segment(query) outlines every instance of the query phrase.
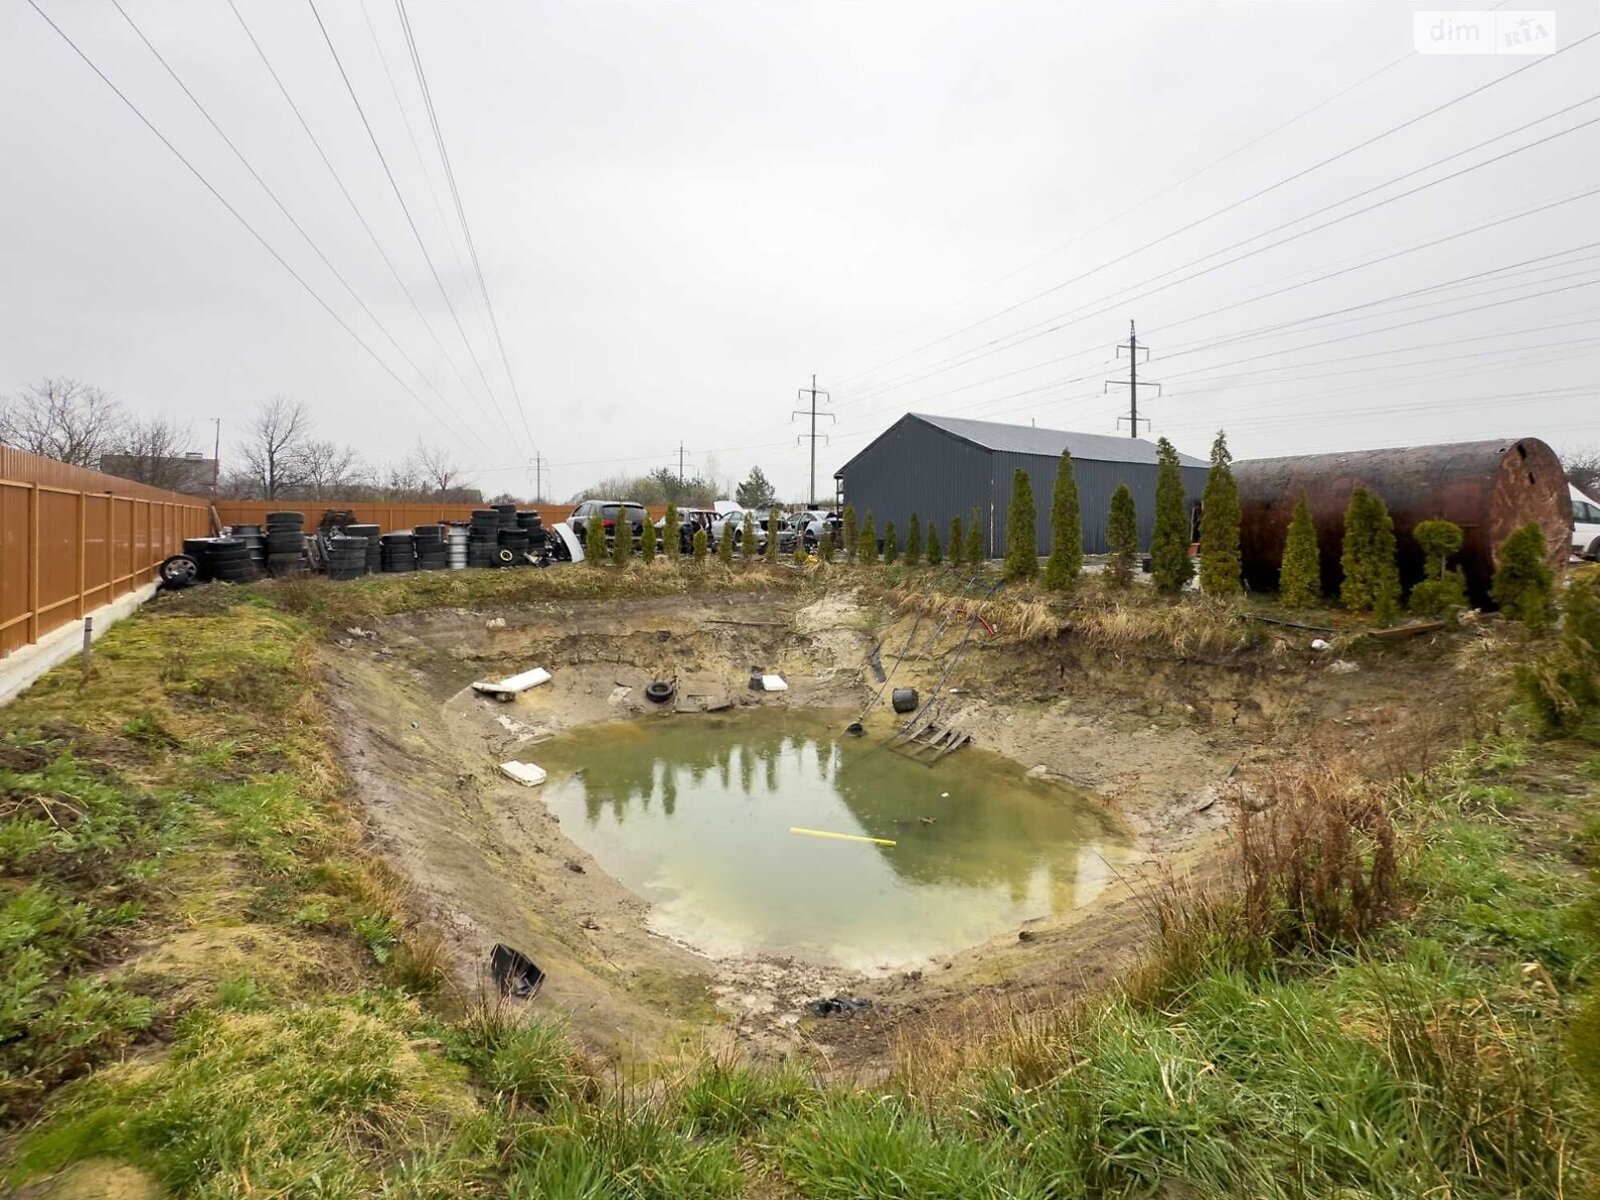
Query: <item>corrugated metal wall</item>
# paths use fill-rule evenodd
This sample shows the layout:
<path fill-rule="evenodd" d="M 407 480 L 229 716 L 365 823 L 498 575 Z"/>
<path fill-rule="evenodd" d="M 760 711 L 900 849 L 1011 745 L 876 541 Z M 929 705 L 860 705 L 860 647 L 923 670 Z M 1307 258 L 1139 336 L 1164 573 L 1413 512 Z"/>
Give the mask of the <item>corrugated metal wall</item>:
<path fill-rule="evenodd" d="M 862 522 L 870 511 L 880 536 L 887 520 L 893 520 L 902 546 L 912 512 L 920 516 L 925 537 L 929 521 L 937 523 L 941 544 L 946 550 L 950 518 L 959 515 L 966 524 L 972 506 L 979 505 L 987 515 L 991 481 L 989 452 L 921 422 L 907 421 L 893 427 L 851 463 L 844 479 L 845 500 L 854 506 Z"/>
<path fill-rule="evenodd" d="M 1038 553 L 1049 553 L 1051 501 L 1058 461 L 1055 457 L 990 451 L 918 421 L 907 421 L 895 426 L 847 467 L 844 479 L 845 502 L 854 505 L 861 520 L 870 510 L 881 535 L 885 520 L 893 519 L 902 538 L 910 515 L 917 512 L 925 527 L 930 517 L 939 523 L 941 544 L 947 539 L 949 518 L 959 515 L 965 524 L 974 505 L 980 508 L 985 527 L 985 538 L 991 558 L 1005 554 L 1004 528 L 1014 470 L 1027 470 L 1035 499 Z M 1148 547 L 1153 532 L 1156 465 L 1074 459 L 1074 472 L 1079 491 L 1086 554 L 1107 553 L 1106 525 L 1110 499 L 1119 484 L 1126 483 L 1133 494 L 1138 515 L 1141 547 Z M 1206 467 L 1182 467 L 1189 505 L 1197 502 L 1205 486 Z"/>

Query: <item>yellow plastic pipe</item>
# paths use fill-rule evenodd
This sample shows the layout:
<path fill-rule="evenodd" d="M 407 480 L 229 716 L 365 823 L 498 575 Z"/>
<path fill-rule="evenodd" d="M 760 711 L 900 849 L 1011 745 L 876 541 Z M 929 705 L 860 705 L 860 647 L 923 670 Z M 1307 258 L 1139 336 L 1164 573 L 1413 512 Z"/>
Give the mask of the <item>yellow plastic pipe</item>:
<path fill-rule="evenodd" d="M 789 833 L 866 843 L 885 846 L 897 846 L 897 841 L 885 839 L 827 831 L 822 831 L 798 827 L 791 827 Z"/>

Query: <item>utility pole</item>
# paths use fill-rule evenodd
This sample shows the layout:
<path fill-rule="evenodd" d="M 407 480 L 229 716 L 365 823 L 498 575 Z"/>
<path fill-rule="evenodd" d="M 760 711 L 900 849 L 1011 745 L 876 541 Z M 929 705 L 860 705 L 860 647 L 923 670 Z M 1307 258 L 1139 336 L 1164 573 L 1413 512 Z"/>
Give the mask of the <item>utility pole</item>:
<path fill-rule="evenodd" d="M 540 452 L 536 449 L 534 460 L 536 482 L 535 499 L 541 501 L 545 499 L 543 492 L 543 465 L 544 461 Z"/>
<path fill-rule="evenodd" d="M 816 385 L 816 375 L 813 374 L 810 388 L 800 388 L 797 393 L 800 399 L 810 398 L 809 409 L 793 410 L 791 417 L 810 415 L 810 434 L 797 436 L 797 444 L 805 440 L 810 440 L 810 466 L 808 507 L 814 510 L 817 506 L 816 495 L 816 446 L 819 436 L 825 441 L 829 440 L 827 435 L 818 435 L 816 426 L 819 414 L 817 405 L 819 396 L 823 397 L 825 402 L 831 403 L 831 394 L 825 390 L 819 390 Z M 831 420 L 837 420 L 833 413 L 820 413 Z"/>
<path fill-rule="evenodd" d="M 679 453 L 679 462 L 678 481 L 680 489 L 684 486 L 684 445 L 680 440 Z"/>
<path fill-rule="evenodd" d="M 1137 342 L 1134 322 L 1130 319 L 1130 334 L 1128 343 L 1116 346 L 1119 360 L 1124 349 L 1128 352 L 1130 361 L 1129 374 L 1126 380 L 1105 380 L 1107 391 L 1113 385 L 1128 387 L 1130 408 L 1128 417 L 1117 419 L 1118 427 L 1124 418 L 1130 422 L 1130 437 L 1137 438 L 1139 434 L 1139 424 L 1142 420 L 1148 427 L 1150 423 L 1148 418 L 1141 418 L 1138 413 L 1138 390 L 1141 386 L 1154 387 L 1159 395 L 1162 385 L 1153 381 L 1139 381 L 1137 374 L 1139 354 L 1143 353 L 1148 363 L 1149 349 Z"/>
<path fill-rule="evenodd" d="M 213 465 L 212 497 L 214 501 L 218 497 L 220 478 L 220 418 L 213 418 L 215 430 Z"/>

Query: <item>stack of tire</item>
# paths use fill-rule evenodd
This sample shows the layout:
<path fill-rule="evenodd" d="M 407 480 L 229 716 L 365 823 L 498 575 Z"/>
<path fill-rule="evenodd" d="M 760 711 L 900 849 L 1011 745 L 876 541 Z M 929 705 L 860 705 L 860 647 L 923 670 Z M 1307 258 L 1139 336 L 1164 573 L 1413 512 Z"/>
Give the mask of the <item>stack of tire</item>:
<path fill-rule="evenodd" d="M 350 527 L 345 527 L 344 531 L 331 535 L 327 540 L 327 572 L 330 580 L 352 580 L 368 574 L 368 538 L 364 536 L 351 536 L 348 531 Z"/>
<path fill-rule="evenodd" d="M 252 562 L 258 572 L 264 572 L 266 565 L 266 544 L 261 526 L 252 524 L 233 525 L 231 536 L 243 540 L 249 550 Z"/>
<path fill-rule="evenodd" d="M 458 523 L 445 525 L 448 560 L 448 567 L 453 570 L 466 568 L 468 564 L 469 544 L 469 528 Z"/>
<path fill-rule="evenodd" d="M 413 533 L 398 531 L 382 535 L 380 539 L 381 553 L 381 568 L 384 573 L 397 573 L 414 572 L 417 568 Z"/>
<path fill-rule="evenodd" d="M 266 515 L 266 571 L 273 577 L 304 573 L 306 563 L 305 552 L 304 514 L 300 512 L 271 512 Z"/>
<path fill-rule="evenodd" d="M 441 524 L 417 525 L 413 533 L 417 569 L 424 571 L 443 570 L 448 568 L 448 550 L 445 539 L 445 529 Z"/>
<path fill-rule="evenodd" d="M 381 557 L 380 526 L 376 524 L 351 524 L 343 527 L 340 531 L 344 536 L 365 538 L 366 570 L 367 574 L 378 574 L 382 568 Z"/>
<path fill-rule="evenodd" d="M 494 509 L 473 510 L 468 531 L 468 567 L 498 567 L 498 538 L 500 527 L 500 514 Z"/>
<path fill-rule="evenodd" d="M 542 524 L 542 517 L 540 512 L 536 510 L 518 512 L 519 524 L 527 535 L 529 552 L 536 558 L 542 557 L 548 534 Z"/>
<path fill-rule="evenodd" d="M 258 576 L 246 542 L 238 538 L 200 538 L 184 540 L 184 554 L 194 559 L 198 566 L 199 581 L 249 582 Z"/>
<path fill-rule="evenodd" d="M 507 526 L 503 524 L 498 533 L 498 546 L 501 565 L 506 567 L 530 565 L 528 557 L 529 541 L 528 532 L 518 524 Z"/>

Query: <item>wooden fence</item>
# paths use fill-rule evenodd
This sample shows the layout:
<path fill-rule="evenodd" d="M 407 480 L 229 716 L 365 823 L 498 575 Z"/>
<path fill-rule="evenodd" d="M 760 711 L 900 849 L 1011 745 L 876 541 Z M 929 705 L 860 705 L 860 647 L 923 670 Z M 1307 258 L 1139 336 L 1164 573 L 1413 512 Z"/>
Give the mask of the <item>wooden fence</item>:
<path fill-rule="evenodd" d="M 161 560 L 180 551 L 184 537 L 206 536 L 211 524 L 205 500 L 155 488 L 0 446 L 0 656 L 9 653 L 154 579 Z"/>

